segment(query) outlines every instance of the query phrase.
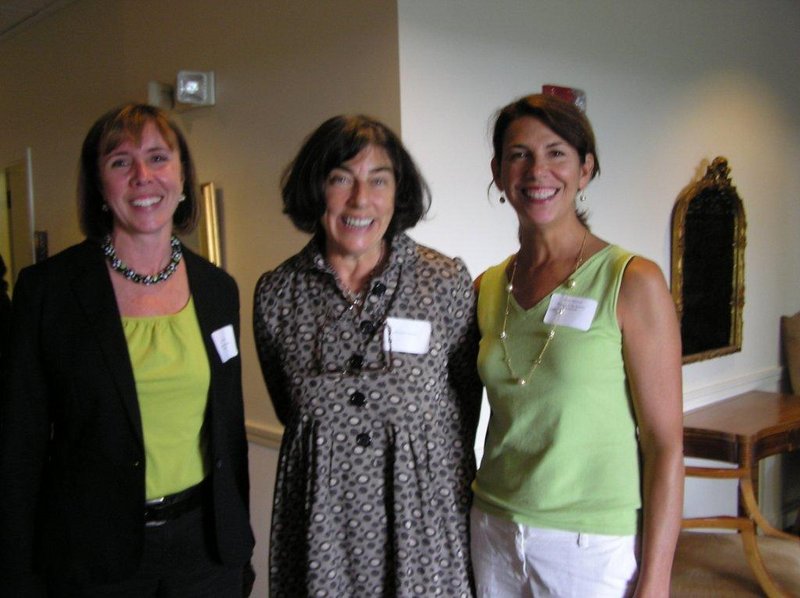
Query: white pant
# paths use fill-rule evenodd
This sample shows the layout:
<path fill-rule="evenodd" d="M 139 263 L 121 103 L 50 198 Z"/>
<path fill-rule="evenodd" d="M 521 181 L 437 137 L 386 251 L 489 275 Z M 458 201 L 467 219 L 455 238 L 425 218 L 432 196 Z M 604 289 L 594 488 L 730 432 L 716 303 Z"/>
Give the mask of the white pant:
<path fill-rule="evenodd" d="M 471 551 L 478 598 L 578 597 L 583 598 L 630 596 L 633 592 L 637 576 L 636 537 L 588 534 L 530 527 L 489 515 L 474 507 L 471 512 Z"/>

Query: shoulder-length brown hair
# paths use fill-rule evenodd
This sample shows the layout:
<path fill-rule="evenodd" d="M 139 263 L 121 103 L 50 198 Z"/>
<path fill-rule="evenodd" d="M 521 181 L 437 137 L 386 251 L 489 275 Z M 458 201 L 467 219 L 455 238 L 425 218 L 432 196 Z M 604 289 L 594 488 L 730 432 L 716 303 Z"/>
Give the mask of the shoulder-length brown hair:
<path fill-rule="evenodd" d="M 368 145 L 382 147 L 391 159 L 396 185 L 394 212 L 386 233 L 387 237 L 415 226 L 431 206 L 429 189 L 413 160 L 396 134 L 384 124 L 372 118 L 361 115 L 349 116 L 341 115 L 329 119 L 320 125 L 305 141 L 294 160 L 287 166 L 282 177 L 281 184 L 284 211 L 299 230 L 310 233 L 321 232 L 320 220 L 326 209 L 325 194 L 325 182 L 330 172 L 355 156 Z"/>
<path fill-rule="evenodd" d="M 499 110 L 495 116 L 492 141 L 495 163 L 500 166 L 503 156 L 503 143 L 506 132 L 513 122 L 520 118 L 528 116 L 539 120 L 564 140 L 576 150 L 583 165 L 589 153 L 594 157 L 594 165 L 590 181 L 600 174 L 600 165 L 594 133 L 590 122 L 584 113 L 574 104 L 552 95 L 544 94 L 533 94 L 517 99 Z M 586 212 L 576 208 L 576 213 L 580 221 L 588 228 L 588 216 Z M 494 181 L 489 184 L 490 189 Z"/>
<path fill-rule="evenodd" d="M 182 169 L 184 201 L 180 202 L 173 216 L 173 228 L 176 233 L 187 233 L 192 231 L 196 225 L 198 208 L 196 174 L 187 142 L 178 127 L 169 119 L 164 111 L 156 107 L 144 104 L 130 103 L 111 110 L 98 119 L 90 129 L 82 145 L 77 188 L 78 212 L 81 229 L 88 238 L 101 239 L 112 231 L 113 217 L 111 212 L 103 209 L 105 202 L 100 176 L 100 159 L 110 153 L 126 140 L 140 141 L 143 130 L 148 123 L 153 123 L 171 150 L 178 150 Z"/>

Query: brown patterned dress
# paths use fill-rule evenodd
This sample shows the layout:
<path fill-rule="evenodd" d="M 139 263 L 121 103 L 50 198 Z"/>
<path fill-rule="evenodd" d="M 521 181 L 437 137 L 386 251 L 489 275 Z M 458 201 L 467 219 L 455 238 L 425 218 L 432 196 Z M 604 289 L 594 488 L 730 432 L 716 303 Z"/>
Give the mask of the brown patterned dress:
<path fill-rule="evenodd" d="M 373 278 L 363 304 L 354 306 L 346 297 L 321 252 L 319 239 L 313 239 L 302 251 L 259 279 L 254 300 L 254 331 L 263 373 L 277 414 L 285 426 L 274 499 L 270 556 L 270 596 L 277 597 L 473 596 L 467 521 L 471 498 L 469 485 L 474 475 L 473 443 L 482 392 L 475 365 L 478 337 L 475 319 L 475 301 L 470 276 L 462 262 L 425 248 L 402 233 L 393 239 L 387 266 Z M 403 352 L 401 319 L 431 323 L 429 349 L 423 354 Z"/>

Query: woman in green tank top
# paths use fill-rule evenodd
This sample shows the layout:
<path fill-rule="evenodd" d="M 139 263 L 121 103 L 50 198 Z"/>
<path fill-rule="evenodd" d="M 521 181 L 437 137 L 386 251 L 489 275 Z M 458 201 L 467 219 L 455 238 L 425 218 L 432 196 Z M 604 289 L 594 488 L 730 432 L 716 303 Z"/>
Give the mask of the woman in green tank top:
<path fill-rule="evenodd" d="M 520 251 L 478 277 L 478 314 L 481 336 L 478 366 L 492 407 L 483 460 L 474 483 L 475 501 L 472 513 L 472 556 L 479 596 L 585 596 L 668 595 L 672 557 L 680 525 L 683 486 L 680 336 L 674 306 L 659 266 L 598 238 L 588 230 L 585 214 L 576 209 L 576 201 L 600 169 L 591 124 L 575 104 L 549 95 L 531 95 L 511 103 L 498 113 L 493 136 L 492 180 L 518 215 Z"/>

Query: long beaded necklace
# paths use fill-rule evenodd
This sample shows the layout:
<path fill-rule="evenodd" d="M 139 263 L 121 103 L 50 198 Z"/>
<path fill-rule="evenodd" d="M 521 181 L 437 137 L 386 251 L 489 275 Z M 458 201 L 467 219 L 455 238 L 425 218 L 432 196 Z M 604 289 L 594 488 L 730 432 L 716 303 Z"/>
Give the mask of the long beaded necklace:
<path fill-rule="evenodd" d="M 359 376 L 370 373 L 391 371 L 393 358 L 391 329 L 386 321 L 391 303 L 384 303 L 387 292 L 387 286 L 381 282 L 372 282 L 383 267 L 386 254 L 386 246 L 383 242 L 376 264 L 366 277 L 363 290 L 357 293 L 349 290 L 341 281 L 335 271 L 331 268 L 337 283 L 347 303 L 347 307 L 343 308 L 337 316 L 333 316 L 331 306 L 327 307 L 322 323 L 318 326 L 315 350 L 316 370 L 319 374 L 336 376 L 341 379 L 346 376 Z M 342 367 L 332 369 L 325 366 L 323 358 L 325 338 L 331 326 L 339 322 L 349 314 L 356 318 L 359 318 L 371 311 L 372 317 L 361 321 L 358 328 L 362 336 L 353 354 Z M 383 363 L 369 364 L 364 363 L 366 347 L 369 341 L 377 336 L 381 343 L 385 332 L 388 348 L 383 350 Z M 370 295 L 376 296 L 374 302 L 368 299 Z"/>
<path fill-rule="evenodd" d="M 563 305 L 557 310 L 555 318 L 546 336 L 544 344 L 536 357 L 527 373 L 523 376 L 518 375 L 513 369 L 509 349 L 507 343 L 507 322 L 510 310 L 510 299 L 513 291 L 515 276 L 519 259 L 518 253 L 514 260 L 511 278 L 505 288 L 506 292 L 506 301 L 502 329 L 499 336 L 503 350 L 504 360 L 512 380 L 515 384 L 523 386 L 528 383 L 541 363 L 545 354 L 556 334 L 556 330 L 560 317 L 564 312 Z M 575 264 L 571 273 L 559 286 L 569 290 L 575 287 L 574 275 L 583 262 L 583 255 L 588 234 L 588 230 L 586 230 L 583 237 Z"/>
<path fill-rule="evenodd" d="M 170 278 L 177 268 L 182 258 L 182 251 L 181 244 L 177 237 L 173 235 L 170 240 L 171 252 L 170 260 L 166 267 L 159 272 L 151 275 L 143 275 L 135 271 L 126 265 L 122 260 L 118 258 L 110 234 L 103 239 L 102 250 L 112 269 L 117 272 L 121 273 L 124 277 L 133 282 L 149 286 L 155 284 L 165 281 Z"/>

